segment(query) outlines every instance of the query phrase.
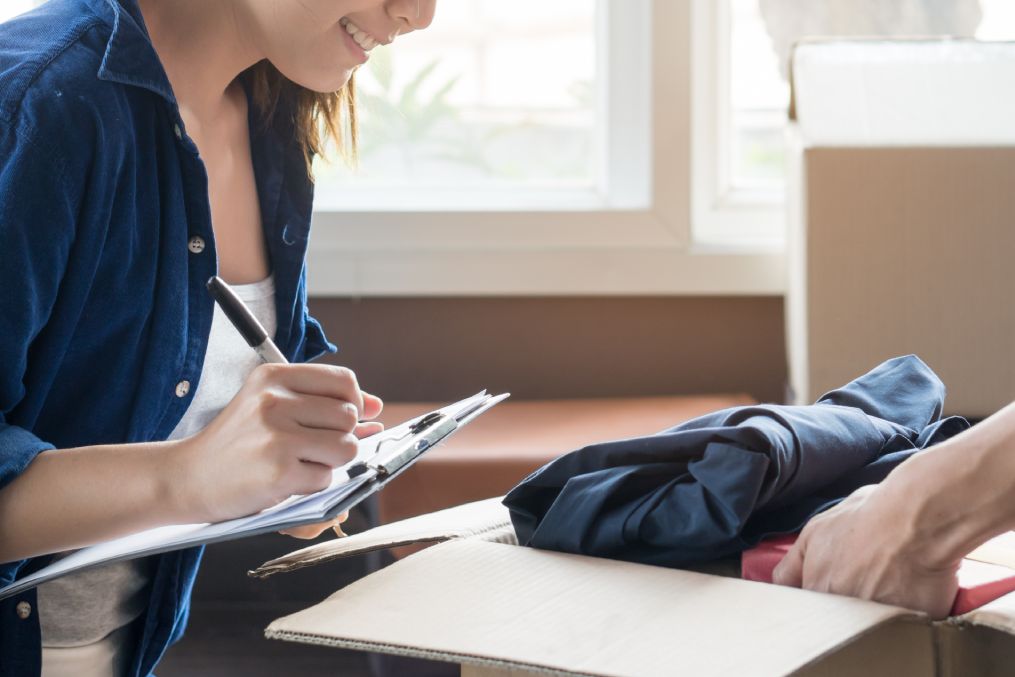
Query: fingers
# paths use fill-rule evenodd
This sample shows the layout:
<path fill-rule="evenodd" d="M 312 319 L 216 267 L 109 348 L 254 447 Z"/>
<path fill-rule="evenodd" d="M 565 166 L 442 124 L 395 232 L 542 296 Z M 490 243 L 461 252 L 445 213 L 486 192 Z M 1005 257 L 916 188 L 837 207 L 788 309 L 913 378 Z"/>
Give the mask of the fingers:
<path fill-rule="evenodd" d="M 341 400 L 352 403 L 358 412 L 364 411 L 364 399 L 354 372 L 346 368 L 327 365 L 302 364 L 296 365 L 264 364 L 255 368 L 252 378 L 258 379 L 265 385 L 281 386 L 289 390 L 306 395 L 313 395 Z M 379 402 L 371 403 L 375 408 Z"/>
<path fill-rule="evenodd" d="M 309 540 L 314 539 L 333 526 L 330 522 L 323 524 L 306 525 L 283 530 L 278 533 L 303 540 Z"/>
<path fill-rule="evenodd" d="M 322 491 L 330 486 L 333 478 L 332 468 L 319 463 L 309 462 L 299 462 L 293 464 L 287 471 L 291 478 L 291 493 L 297 495 L 306 495 Z"/>
<path fill-rule="evenodd" d="M 339 537 L 345 535 L 341 530 L 339 525 L 345 522 L 348 518 L 347 512 L 340 515 L 333 521 L 281 530 L 279 533 L 290 536 L 295 538 L 307 540 L 316 538 L 329 529 L 333 529 Z"/>
<path fill-rule="evenodd" d="M 272 391 L 261 398 L 273 400 L 271 408 L 278 424 L 295 424 L 302 428 L 306 428 L 344 432 L 355 432 L 358 437 L 362 438 L 384 430 L 384 425 L 378 422 L 360 423 L 359 418 L 360 413 L 352 403 L 327 397 Z"/>
<path fill-rule="evenodd" d="M 359 412 L 353 403 L 327 397 L 311 395 L 296 395 L 287 399 L 281 413 L 289 420 L 305 428 L 345 432 L 350 432 L 356 429 L 359 422 Z"/>
<path fill-rule="evenodd" d="M 370 420 L 378 417 L 383 409 L 383 402 L 379 397 L 363 391 L 363 408 L 361 411 L 361 420 Z"/>
<path fill-rule="evenodd" d="M 362 391 L 359 386 L 355 373 L 346 368 L 327 365 L 266 365 L 258 366 L 255 371 L 256 377 L 266 384 L 281 386 L 293 392 L 309 396 L 315 396 L 348 402 L 355 407 L 357 419 L 368 420 L 376 418 L 383 409 L 383 402 L 379 397 Z M 310 424 L 309 427 L 331 427 Z"/>
<path fill-rule="evenodd" d="M 382 432 L 384 429 L 384 425 L 378 422 L 367 422 L 365 423 L 361 423 L 353 430 L 353 434 L 359 439 L 363 439 L 372 435 Z"/>
<path fill-rule="evenodd" d="M 306 526 L 295 527 L 288 529 L 280 530 L 278 533 L 302 540 L 308 540 L 316 538 L 328 528 L 328 526 L 314 525 L 304 525 Z"/>
<path fill-rule="evenodd" d="M 776 567 L 773 572 L 773 582 L 780 585 L 801 588 L 803 583 L 804 549 L 803 545 L 804 541 L 801 539 L 794 544 L 790 551 Z"/>
<path fill-rule="evenodd" d="M 358 439 L 351 433 L 341 433 L 331 430 L 322 430 L 307 428 L 303 428 L 291 441 L 287 441 L 291 453 L 297 456 L 300 461 L 319 464 L 331 468 L 336 468 L 350 461 L 355 457 L 358 450 Z"/>
<path fill-rule="evenodd" d="M 344 538 L 346 535 L 341 527 L 342 524 L 348 520 L 349 516 L 349 512 L 344 512 L 329 524 L 337 537 Z"/>

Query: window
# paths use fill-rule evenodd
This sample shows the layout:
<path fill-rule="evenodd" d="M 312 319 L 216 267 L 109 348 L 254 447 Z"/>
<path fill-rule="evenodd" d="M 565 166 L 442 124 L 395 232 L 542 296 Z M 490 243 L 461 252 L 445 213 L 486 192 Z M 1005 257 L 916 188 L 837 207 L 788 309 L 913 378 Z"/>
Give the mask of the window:
<path fill-rule="evenodd" d="M 728 191 L 766 191 L 777 197 L 782 188 L 785 161 L 783 135 L 789 98 L 787 67 L 791 44 L 802 35 L 948 35 L 993 40 L 1015 40 L 1015 4 L 1008 0 L 858 0 L 727 0 L 730 5 L 730 66 L 728 127 L 725 132 L 728 141 L 722 151 L 727 154 Z"/>
<path fill-rule="evenodd" d="M 490 0 L 467 3 L 440 2 L 433 27 L 400 40 L 390 58 L 404 59 L 411 74 L 398 77 L 411 83 L 413 69 L 428 75 L 431 91 L 440 92 L 457 73 L 466 73 L 473 83 L 462 90 L 457 116 L 480 129 L 498 123 L 503 128 L 490 137 L 490 151 L 502 152 L 500 136 L 512 134 L 508 170 L 478 171 L 431 157 L 432 169 L 407 181 L 402 159 L 366 158 L 359 178 L 338 168 L 321 182 L 309 265 L 311 290 L 321 293 L 388 295 L 481 294 L 778 293 L 783 285 L 780 253 L 696 248 L 691 240 L 689 198 L 689 3 L 666 0 L 569 0 L 559 3 L 523 0 L 506 5 Z M 363 92 L 378 91 L 377 74 L 364 69 Z M 484 68 L 486 50 L 499 55 L 501 71 Z M 383 129 L 368 131 L 370 110 L 364 111 L 364 136 L 390 133 Z M 438 78 L 430 54 L 450 73 Z M 510 71 L 523 66 L 524 78 Z M 384 68 L 383 56 L 371 69 Z"/>
<path fill-rule="evenodd" d="M 864 35 L 905 36 L 954 35 L 991 40 L 1015 38 L 1015 4 L 1008 0 L 692 0 L 693 44 L 692 92 L 693 140 L 692 164 L 692 231 L 696 243 L 782 248 L 784 221 L 785 136 L 789 98 L 787 70 L 791 44 L 804 35 Z"/>
<path fill-rule="evenodd" d="M 558 3 L 523 0 L 502 7 L 477 0 L 469 3 L 440 2 L 436 22 L 427 32 L 408 36 L 395 49 L 400 55 L 433 38 L 435 55 L 456 49 L 454 39 L 466 45 L 449 60 L 450 68 L 474 68 L 474 42 L 502 43 L 509 64 L 523 63 L 516 52 L 528 43 L 551 45 L 526 70 L 525 82 L 548 78 L 573 94 L 565 99 L 560 91 L 542 102 L 531 92 L 511 92 L 503 114 L 478 105 L 478 112 L 543 120 L 544 130 L 555 124 L 564 146 L 593 148 L 589 168 L 554 177 L 547 172 L 538 150 L 519 153 L 530 166 L 521 175 L 478 173 L 444 188 L 426 186 L 435 201 L 427 203 L 415 186 L 390 183 L 380 210 L 370 190 L 386 190 L 375 174 L 359 178 L 366 198 L 337 185 L 338 175 L 325 180 L 317 208 L 309 262 L 311 292 L 346 295 L 609 294 L 779 294 L 785 286 L 781 251 L 728 241 L 701 244 L 692 238 L 690 85 L 692 44 L 691 0 L 570 0 Z M 575 64 L 572 55 L 557 60 L 545 53 L 572 50 L 595 63 Z M 457 35 L 451 27 L 465 23 L 469 27 Z M 491 70 L 490 87 L 501 86 Z M 491 21 L 475 20 L 487 11 Z M 461 116 L 471 115 L 467 101 Z M 517 77 L 506 84 L 517 89 Z"/>
<path fill-rule="evenodd" d="M 390 209 L 395 194 L 399 210 L 548 206 L 595 205 L 608 181 L 601 158 L 604 152 L 604 112 L 599 104 L 603 82 L 599 66 L 597 24 L 602 5 L 594 0 L 513 0 L 472 0 L 440 3 L 435 23 L 426 31 L 403 36 L 393 46 L 376 48 L 357 76 L 361 132 L 360 164 L 354 172 L 340 162 L 318 163 L 318 209 Z"/>

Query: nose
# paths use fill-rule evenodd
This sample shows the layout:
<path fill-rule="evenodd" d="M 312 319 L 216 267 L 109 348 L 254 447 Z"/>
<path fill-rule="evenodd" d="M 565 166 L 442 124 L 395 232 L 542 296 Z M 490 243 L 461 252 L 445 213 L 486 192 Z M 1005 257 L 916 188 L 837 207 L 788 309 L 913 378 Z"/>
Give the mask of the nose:
<path fill-rule="evenodd" d="M 400 33 L 406 33 L 427 28 L 433 22 L 436 6 L 436 0 L 394 0 L 389 6 L 391 14 L 403 28 Z"/>

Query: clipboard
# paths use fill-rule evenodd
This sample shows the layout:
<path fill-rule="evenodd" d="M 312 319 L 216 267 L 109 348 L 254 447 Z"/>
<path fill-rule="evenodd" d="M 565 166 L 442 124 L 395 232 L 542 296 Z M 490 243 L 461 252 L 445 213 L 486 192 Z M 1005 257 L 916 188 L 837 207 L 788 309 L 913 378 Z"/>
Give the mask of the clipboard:
<path fill-rule="evenodd" d="M 332 485 L 316 494 L 292 497 L 256 514 L 219 523 L 159 527 L 78 550 L 0 589 L 0 600 L 69 574 L 107 564 L 203 545 L 249 537 L 331 520 L 381 490 L 409 468 L 427 452 L 506 398 L 508 394 L 492 396 L 483 391 L 472 397 L 412 419 L 392 428 L 360 441 L 356 458 L 334 471 Z"/>

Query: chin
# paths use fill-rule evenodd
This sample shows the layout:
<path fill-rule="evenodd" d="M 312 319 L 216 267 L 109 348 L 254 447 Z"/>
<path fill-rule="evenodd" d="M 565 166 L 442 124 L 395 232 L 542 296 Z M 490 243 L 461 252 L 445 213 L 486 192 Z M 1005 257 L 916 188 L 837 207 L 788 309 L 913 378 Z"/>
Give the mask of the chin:
<path fill-rule="evenodd" d="M 282 72 L 289 80 L 311 91 L 323 94 L 337 92 L 347 85 L 356 69 L 346 67 L 338 67 L 327 73 L 303 74 L 299 76 L 295 76 Z"/>
<path fill-rule="evenodd" d="M 348 71 L 343 78 L 333 78 L 327 83 L 320 83 L 308 85 L 304 85 L 306 88 L 318 93 L 326 94 L 336 92 L 344 88 L 349 82 L 353 71 Z"/>

